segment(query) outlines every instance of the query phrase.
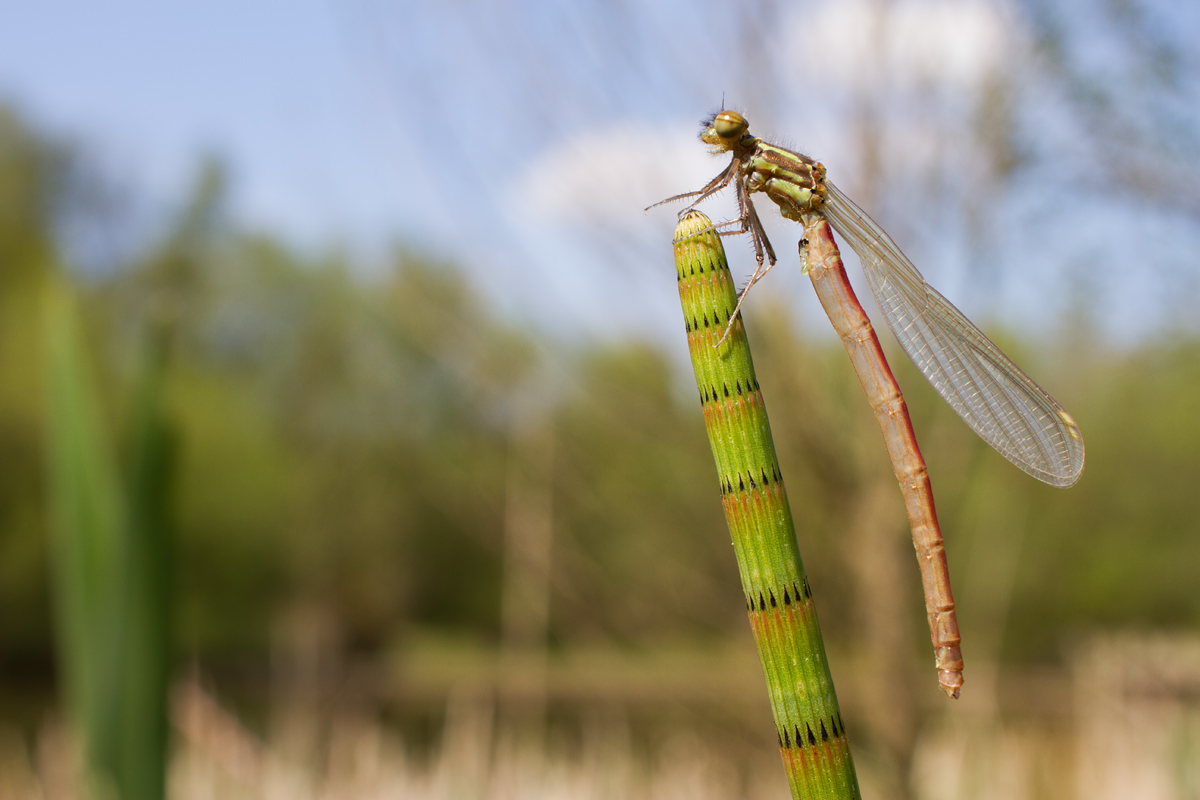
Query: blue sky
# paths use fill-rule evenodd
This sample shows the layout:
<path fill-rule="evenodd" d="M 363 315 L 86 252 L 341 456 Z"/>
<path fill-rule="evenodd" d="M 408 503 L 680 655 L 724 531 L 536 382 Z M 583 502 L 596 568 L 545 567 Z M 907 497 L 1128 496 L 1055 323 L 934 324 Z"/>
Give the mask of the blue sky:
<path fill-rule="evenodd" d="M 227 158 L 234 173 L 236 211 L 241 218 L 310 244 L 375 236 L 413 217 L 402 187 L 405 152 L 398 142 L 395 109 L 353 55 L 346 23 L 325 3 L 297 0 L 284 2 L 182 4 L 141 2 L 71 3 L 8 3 L 0 30 L 0 95 L 55 131 L 83 140 L 108 166 L 163 200 L 176 200 L 192 178 L 201 155 L 212 152 Z"/>
<path fill-rule="evenodd" d="M 528 0 L 490 3 L 280 2 L 229 3 L 49 2 L 7 0 L 0 29 L 0 101 L 14 104 L 40 127 L 81 142 L 106 170 L 165 208 L 181 201 L 203 154 L 220 154 L 233 172 L 232 210 L 239 222 L 278 233 L 302 248 L 348 246 L 370 256 L 395 240 L 462 262 L 503 308 L 537 326 L 589 334 L 671 336 L 678 312 L 667 260 L 671 210 L 640 211 L 663 196 L 696 187 L 722 167 L 694 139 L 697 119 L 726 98 L 749 115 L 756 131 L 818 156 L 845 190 L 862 190 L 864 117 L 875 120 L 885 179 L 863 201 L 935 284 L 976 319 L 1049 330 L 1081 295 L 1117 339 L 1146 335 L 1184 307 L 1179 290 L 1196 296 L 1194 256 L 1200 241 L 1193 218 L 1175 211 L 1122 206 L 1123 223 L 1139 232 L 1138 264 L 1113 253 L 1115 207 L 1103 188 L 1089 193 L 1076 131 L 1024 62 L 1033 38 L 1028 21 L 1006 3 L 912 0 L 895 5 L 883 25 L 864 2 L 786 4 L 767 22 L 725 7 L 672 0 L 627 6 L 595 0 L 553 6 Z M 985 173 L 989 155 L 971 135 L 974 97 L 998 77 L 1010 81 L 1022 104 L 1017 130 L 1044 168 L 997 182 Z M 770 294 L 794 304 L 816 332 L 826 330 L 808 287 L 795 269 L 779 269 Z M 777 251 L 791 254 L 796 232 L 767 212 Z M 1101 33 L 1089 33 L 1083 60 L 1111 66 Z M 737 273 L 749 274 L 748 245 L 730 243 Z M 729 202 L 706 209 L 716 218 L 730 213 Z"/>

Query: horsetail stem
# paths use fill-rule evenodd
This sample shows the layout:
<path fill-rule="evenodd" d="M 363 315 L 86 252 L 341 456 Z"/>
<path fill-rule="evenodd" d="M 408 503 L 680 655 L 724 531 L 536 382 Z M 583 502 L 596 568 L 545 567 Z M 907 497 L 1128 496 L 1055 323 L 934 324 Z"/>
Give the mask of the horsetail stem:
<path fill-rule="evenodd" d="M 794 798 L 861 798 L 860 792 L 812 598 L 797 545 L 793 521 L 740 314 L 736 318 L 727 338 L 718 346 L 738 300 L 720 239 L 707 215 L 692 209 L 682 216 L 676 229 L 674 246 L 678 283 L 689 347 L 708 435 L 717 467 L 723 506 L 739 566 L 750 623 L 763 667 L 785 768 Z"/>

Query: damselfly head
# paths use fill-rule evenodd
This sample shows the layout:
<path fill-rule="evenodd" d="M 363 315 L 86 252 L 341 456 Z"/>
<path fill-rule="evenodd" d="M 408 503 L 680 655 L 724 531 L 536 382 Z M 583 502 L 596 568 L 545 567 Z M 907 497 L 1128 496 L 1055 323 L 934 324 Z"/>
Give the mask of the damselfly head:
<path fill-rule="evenodd" d="M 748 132 L 748 122 L 742 115 L 735 111 L 727 110 L 721 110 L 705 121 L 700 137 L 701 141 L 714 147 L 714 152 L 723 152 L 734 148 Z"/>

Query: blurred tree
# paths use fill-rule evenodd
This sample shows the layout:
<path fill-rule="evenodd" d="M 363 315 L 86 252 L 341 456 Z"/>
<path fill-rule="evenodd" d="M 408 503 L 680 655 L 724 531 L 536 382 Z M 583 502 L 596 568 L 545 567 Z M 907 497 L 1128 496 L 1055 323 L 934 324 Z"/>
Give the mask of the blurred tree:
<path fill-rule="evenodd" d="M 42 427 L 39 300 L 43 280 L 59 268 L 55 226 L 62 209 L 73 157 L 70 147 L 43 136 L 26 125 L 12 109 L 0 106 L 0 455 L 0 607 L 10 610 L 0 616 L 0 670 L 13 670 L 27 680 L 44 674 L 49 652 L 49 609 L 47 599 L 42 447 L 38 434 Z M 21 691 L 8 701 L 20 705 Z"/>
<path fill-rule="evenodd" d="M 579 353 L 576 383 L 557 414 L 556 523 L 560 526 L 562 547 L 555 557 L 555 636 L 561 640 L 601 636 L 643 646 L 680 635 L 707 636 L 724 633 L 744 619 L 743 599 L 722 516 L 717 481 L 696 400 L 681 403 L 665 356 L 643 345 L 625 345 Z"/>

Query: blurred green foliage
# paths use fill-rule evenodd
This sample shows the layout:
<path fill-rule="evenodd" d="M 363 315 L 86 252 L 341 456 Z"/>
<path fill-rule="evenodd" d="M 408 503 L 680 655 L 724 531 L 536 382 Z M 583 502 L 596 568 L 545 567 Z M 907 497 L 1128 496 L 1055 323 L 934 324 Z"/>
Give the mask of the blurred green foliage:
<path fill-rule="evenodd" d="M 638 646 L 665 639 L 745 635 L 741 595 L 699 410 L 681 362 L 645 342 L 560 344 L 499 315 L 455 266 L 397 247 L 384 269 L 362 269 L 346 254 L 305 255 L 270 237 L 240 229 L 224 215 L 222 169 L 208 163 L 171 228 L 130 264 L 82 277 L 64 264 L 63 217 L 84 212 L 73 199 L 82 156 L 29 128 L 11 112 L 0 112 L 0 609 L 0 671 L 8 693 L 51 661 L 38 292 L 53 277 L 74 283 L 101 399 L 115 441 L 129 440 L 121 405 L 131 402 L 146 308 L 168 308 L 172 319 L 171 360 L 161 388 L 177 448 L 172 581 L 176 638 L 184 653 L 211 660 L 265 660 L 274 620 L 295 603 L 315 604 L 330 611 L 346 649 L 370 654 L 426 629 L 449 630 L 487 642 L 499 638 L 507 475 L 528 454 L 519 444 L 531 429 L 549 435 L 554 529 L 549 635 L 555 646 L 600 639 Z M 1088 465 L 1080 485 L 1064 492 L 1028 480 L 974 438 L 900 357 L 893 358 L 933 475 L 965 632 L 984 620 L 997 627 L 1005 659 L 1054 660 L 1072 632 L 1094 626 L 1197 626 L 1200 622 L 1200 533 L 1193 488 L 1200 471 L 1200 341 L 1167 336 L 1133 350 L 1087 349 L 1088 331 L 1065 331 L 1063 347 L 1007 341 L 1007 349 L 1073 411 L 1088 441 Z M 805 558 L 828 639 L 850 651 L 863 644 L 863 583 L 845 530 L 859 524 L 873 487 L 893 481 L 874 421 L 837 341 L 800 336 L 791 313 L 764 300 L 748 321 Z M 909 561 L 904 597 L 913 653 L 926 654 L 920 589 L 898 492 L 884 507 L 885 550 Z M 1018 564 L 1010 584 L 995 583 L 990 565 L 1010 556 Z"/>
<path fill-rule="evenodd" d="M 60 279 L 47 280 L 44 294 L 49 506 L 53 523 L 53 556 L 59 662 L 68 712 L 83 735 L 92 796 L 150 800 L 164 797 L 167 744 L 167 698 L 171 658 L 169 516 L 171 472 L 170 430 L 161 418 L 161 385 L 167 329 L 161 325 L 148 328 L 126 429 L 129 470 L 126 476 L 114 460 L 88 366 L 87 350 L 80 339 L 77 310 L 71 290 Z"/>

